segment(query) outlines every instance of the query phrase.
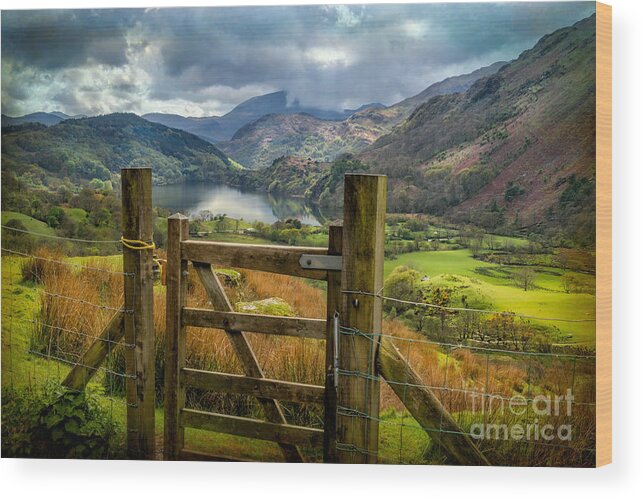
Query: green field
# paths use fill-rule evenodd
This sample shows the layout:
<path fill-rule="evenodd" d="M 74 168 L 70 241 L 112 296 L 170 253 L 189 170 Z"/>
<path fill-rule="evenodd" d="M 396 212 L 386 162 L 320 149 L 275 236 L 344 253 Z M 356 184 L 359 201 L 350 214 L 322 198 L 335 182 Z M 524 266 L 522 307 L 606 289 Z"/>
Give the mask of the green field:
<path fill-rule="evenodd" d="M 2 211 L 1 219 L 2 221 L 2 225 L 6 225 L 9 220 L 14 219 L 19 220 L 25 226 L 26 230 L 38 233 L 50 235 L 54 235 L 54 230 L 45 223 L 29 216 L 17 212 L 7 211 Z"/>
<path fill-rule="evenodd" d="M 582 320 L 595 318 L 595 295 L 587 293 L 565 293 L 562 284 L 562 273 L 569 273 L 593 286 L 595 280 L 594 276 L 547 267 L 531 267 L 535 272 L 535 288 L 525 291 L 514 285 L 510 277 L 511 273 L 516 267 L 496 265 L 474 259 L 468 250 L 416 252 L 400 255 L 394 260 L 385 260 L 384 269 L 385 278 L 396 267 L 402 265 L 410 266 L 429 277 L 430 282 L 444 282 L 445 286 L 453 285 L 453 281 L 447 282 L 446 274 L 464 277 L 457 280 L 455 285 L 464 288 L 458 292 L 476 297 L 498 311 L 505 311 L 541 317 Z M 595 344 L 595 324 L 591 322 L 576 323 L 532 320 L 533 323 L 552 328 L 558 328 L 563 336 L 568 336 L 567 342 L 591 346 Z"/>

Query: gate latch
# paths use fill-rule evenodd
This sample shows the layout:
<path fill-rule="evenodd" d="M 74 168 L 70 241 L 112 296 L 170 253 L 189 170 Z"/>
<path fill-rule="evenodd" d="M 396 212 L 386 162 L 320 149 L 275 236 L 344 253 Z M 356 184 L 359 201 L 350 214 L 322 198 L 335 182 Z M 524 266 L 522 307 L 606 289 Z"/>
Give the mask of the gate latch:
<path fill-rule="evenodd" d="M 302 254 L 299 260 L 300 266 L 305 269 L 335 271 L 341 271 L 342 267 L 342 256 L 326 255 Z"/>

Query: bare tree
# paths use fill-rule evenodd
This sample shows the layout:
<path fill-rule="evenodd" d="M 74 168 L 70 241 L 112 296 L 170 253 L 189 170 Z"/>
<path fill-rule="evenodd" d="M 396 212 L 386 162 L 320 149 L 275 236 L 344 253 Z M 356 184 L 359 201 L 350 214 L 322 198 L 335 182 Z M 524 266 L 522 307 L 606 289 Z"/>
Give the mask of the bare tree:
<path fill-rule="evenodd" d="M 535 279 L 535 275 L 534 271 L 530 268 L 525 266 L 514 272 L 513 277 L 514 282 L 525 291 L 526 291 L 534 286 Z"/>
<path fill-rule="evenodd" d="M 488 249 L 492 251 L 496 249 L 496 240 L 495 236 L 491 234 L 487 234 L 485 237 L 485 243 Z"/>

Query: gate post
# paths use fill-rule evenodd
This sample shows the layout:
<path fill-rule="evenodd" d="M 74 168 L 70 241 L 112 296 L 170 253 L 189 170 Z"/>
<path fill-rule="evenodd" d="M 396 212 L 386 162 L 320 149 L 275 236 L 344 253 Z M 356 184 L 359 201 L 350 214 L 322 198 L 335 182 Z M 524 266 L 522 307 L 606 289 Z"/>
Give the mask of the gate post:
<path fill-rule="evenodd" d="M 383 286 L 383 272 L 385 235 L 386 175 L 346 174 L 344 186 L 344 210 L 341 290 L 342 294 L 341 321 L 342 326 L 359 330 L 363 335 L 340 335 L 339 348 L 339 369 L 347 373 L 339 376 L 337 433 L 338 460 L 342 463 L 377 463 L 378 455 L 379 382 L 376 367 L 376 358 L 382 324 L 382 308 L 381 299 L 373 295 L 379 294 Z M 353 293 L 354 290 L 366 294 Z"/>
<path fill-rule="evenodd" d="M 337 463 L 336 439 L 337 423 L 337 381 L 335 371 L 335 314 L 341 310 L 342 297 L 341 292 L 341 271 L 328 271 L 327 280 L 326 350 L 325 357 L 325 392 L 324 415 L 324 447 L 323 462 L 328 463 Z M 330 225 L 329 234 L 328 255 L 342 255 L 342 242 L 343 228 L 339 225 Z"/>
<path fill-rule="evenodd" d="M 155 459 L 155 340 L 153 316 L 153 278 L 152 269 L 153 257 L 152 184 L 152 168 L 123 168 L 121 172 L 122 194 L 122 238 L 131 242 L 123 245 L 123 271 L 132 276 L 124 278 L 124 318 L 125 342 L 134 348 L 125 348 L 127 417 L 127 445 L 129 457 L 133 459 Z"/>
<path fill-rule="evenodd" d="M 164 460 L 178 460 L 180 452 L 184 446 L 184 430 L 179 424 L 179 411 L 185 404 L 185 392 L 180 383 L 180 373 L 185 363 L 185 328 L 182 324 L 181 317 L 181 312 L 186 303 L 187 289 L 188 280 L 187 275 L 188 268 L 187 261 L 181 258 L 181 242 L 189 237 L 189 219 L 179 213 L 168 217 L 167 261 L 166 278 L 167 285 L 166 292 L 165 373 L 164 386 Z"/>

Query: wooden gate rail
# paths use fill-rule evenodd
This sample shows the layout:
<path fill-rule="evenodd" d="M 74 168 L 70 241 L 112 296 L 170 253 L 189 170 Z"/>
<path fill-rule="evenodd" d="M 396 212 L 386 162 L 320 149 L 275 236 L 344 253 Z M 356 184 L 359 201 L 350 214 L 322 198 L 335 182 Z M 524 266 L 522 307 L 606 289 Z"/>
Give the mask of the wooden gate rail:
<path fill-rule="evenodd" d="M 181 243 L 181 254 L 183 259 L 206 264 L 211 264 L 221 267 L 228 267 L 248 269 L 320 280 L 327 280 L 327 271 L 302 268 L 300 264 L 301 255 L 328 255 L 327 248 L 237 244 L 203 241 L 196 241 L 188 240 Z"/>
<path fill-rule="evenodd" d="M 183 312 L 183 325 L 196 327 L 240 330 L 250 332 L 298 337 L 321 340 L 326 338 L 326 320 L 252 314 L 233 312 L 226 312 L 184 307 Z"/>
<path fill-rule="evenodd" d="M 193 387 L 207 390 L 248 395 L 260 398 L 266 398 L 303 403 L 324 403 L 325 390 L 322 386 L 262 378 L 256 378 L 233 374 L 207 371 L 186 368 L 182 370 L 182 381 L 186 387 Z"/>
<path fill-rule="evenodd" d="M 285 424 L 274 423 L 236 416 L 219 414 L 189 409 L 182 409 L 180 422 L 183 426 L 257 439 L 298 446 L 316 447 L 321 445 L 323 441 L 323 430 Z"/>

